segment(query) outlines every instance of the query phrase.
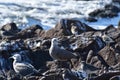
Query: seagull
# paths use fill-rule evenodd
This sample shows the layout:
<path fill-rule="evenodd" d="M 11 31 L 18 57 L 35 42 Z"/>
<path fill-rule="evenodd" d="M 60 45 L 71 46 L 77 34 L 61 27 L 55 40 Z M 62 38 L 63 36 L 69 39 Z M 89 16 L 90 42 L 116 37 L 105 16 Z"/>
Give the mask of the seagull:
<path fill-rule="evenodd" d="M 74 58 L 77 59 L 78 59 L 78 56 L 75 54 L 71 52 L 59 47 L 58 44 L 58 39 L 57 38 L 53 38 L 51 41 L 51 45 L 49 51 L 50 56 L 55 60 L 58 61 L 69 61 Z"/>
<path fill-rule="evenodd" d="M 22 62 L 21 57 L 21 55 L 19 54 L 15 54 L 11 57 L 9 57 L 14 59 L 13 64 L 13 68 L 16 73 L 21 75 L 24 76 L 37 72 L 37 71 L 30 63 L 26 62 Z"/>
<path fill-rule="evenodd" d="M 78 27 L 76 25 L 72 24 L 71 25 L 71 31 L 73 35 L 78 35 Z"/>
<path fill-rule="evenodd" d="M 86 61 L 81 61 L 81 69 L 87 73 L 88 74 L 98 73 L 96 72 L 102 68 L 98 68 L 92 65 L 85 62 Z"/>

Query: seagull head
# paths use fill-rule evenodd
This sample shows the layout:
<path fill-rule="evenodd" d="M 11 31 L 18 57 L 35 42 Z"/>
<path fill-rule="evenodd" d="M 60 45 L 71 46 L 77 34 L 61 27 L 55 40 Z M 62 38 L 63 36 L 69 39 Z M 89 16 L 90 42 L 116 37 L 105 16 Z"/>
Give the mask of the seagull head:
<path fill-rule="evenodd" d="M 57 38 L 53 38 L 51 41 L 52 44 L 58 44 L 58 42 L 59 42 Z"/>
<path fill-rule="evenodd" d="M 12 58 L 17 61 L 21 61 L 21 55 L 19 54 L 15 54 L 11 57 L 9 58 Z"/>

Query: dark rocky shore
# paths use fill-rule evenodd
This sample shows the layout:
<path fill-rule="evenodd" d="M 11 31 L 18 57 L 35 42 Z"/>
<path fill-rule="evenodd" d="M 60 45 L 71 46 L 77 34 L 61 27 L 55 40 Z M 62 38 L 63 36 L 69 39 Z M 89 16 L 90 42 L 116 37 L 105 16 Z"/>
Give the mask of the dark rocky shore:
<path fill-rule="evenodd" d="M 1 65 L 0 67 L 1 71 L 0 80 L 7 80 L 5 79 L 12 80 L 64 80 L 62 74 L 67 75 L 68 79 L 71 80 L 83 80 L 76 74 L 80 74 L 79 71 L 80 63 L 81 61 L 85 61 L 85 62 L 93 65 L 99 68 L 101 68 L 101 70 L 96 73 L 95 76 L 90 78 L 90 80 L 116 80 L 111 78 L 115 77 L 120 76 L 120 41 L 119 43 L 120 37 L 120 28 L 119 30 L 120 25 L 119 24 L 117 29 L 112 25 L 109 26 L 102 30 L 96 30 L 86 24 L 81 22 L 77 20 L 69 19 L 62 19 L 57 25 L 53 28 L 47 31 L 43 30 L 42 26 L 36 25 L 34 25 L 24 30 L 19 30 L 15 23 L 10 23 L 5 25 L 1 27 L 0 32 L 1 30 L 0 39 L 1 37 L 0 48 L 0 59 L 2 62 L 0 63 Z M 58 38 L 60 41 L 60 46 L 62 46 L 67 50 L 74 52 L 80 55 L 80 56 L 79 60 L 72 60 L 73 65 L 73 69 L 68 69 L 70 65 L 68 62 L 63 62 L 55 63 L 49 54 L 49 50 L 51 43 L 51 39 L 53 38 Z M 36 74 L 32 74 L 25 77 L 21 76 L 20 75 L 15 73 L 12 67 L 12 60 L 8 58 L 16 53 L 21 54 L 23 60 L 31 63 L 31 64 L 40 72 Z M 110 37 L 115 41 L 109 45 L 111 46 L 106 46 L 105 42 L 103 40 L 99 35 L 105 32 Z M 70 30 L 71 26 L 74 22 L 78 28 L 78 35 L 73 35 Z M 73 74 L 73 70 L 77 72 Z M 110 71 L 109 68 L 112 67 Z"/>
<path fill-rule="evenodd" d="M 119 28 L 116 28 L 111 24 L 104 29 L 102 30 L 98 30 L 94 29 L 88 25 L 78 20 L 72 19 L 61 19 L 56 25 L 55 27 L 47 31 L 42 28 L 42 26 L 38 25 L 34 25 L 27 28 L 23 30 L 21 30 L 17 27 L 15 23 L 9 23 L 5 25 L 0 28 L 0 80 L 82 80 L 86 78 L 80 71 L 81 61 L 85 61 L 87 63 L 91 64 L 96 67 L 101 69 L 94 74 L 90 76 L 88 80 L 120 80 L 120 22 L 119 20 L 118 27 Z M 60 42 L 59 46 L 61 46 L 65 49 L 74 53 L 77 53 L 79 56 L 79 60 L 77 60 L 71 59 L 73 66 L 74 67 L 70 68 L 70 63 L 66 61 L 60 62 L 56 62 L 50 57 L 49 53 L 49 49 L 51 44 L 51 39 L 53 38 L 57 38 Z M 21 55 L 22 56 L 22 60 L 31 63 L 38 71 L 37 73 L 33 73 L 26 76 L 21 76 L 20 74 L 16 74 L 12 66 L 13 60 L 8 58 L 17 53 Z M 111 4 L 107 5 L 106 5 L 104 9 L 94 10 L 96 11 L 89 13 L 90 17 L 85 20 L 92 22 L 97 21 L 96 18 L 101 17 L 109 17 L 111 18 L 117 16 L 120 11 L 120 8 L 117 7 Z M 102 34 L 105 33 L 115 42 L 110 43 L 108 47 L 103 39 L 100 34 Z M 72 24 L 73 24 L 78 27 L 77 28 L 78 34 L 74 35 L 71 31 Z M 120 3 L 120 1 L 114 0 L 113 0 L 116 4 L 116 2 Z"/>

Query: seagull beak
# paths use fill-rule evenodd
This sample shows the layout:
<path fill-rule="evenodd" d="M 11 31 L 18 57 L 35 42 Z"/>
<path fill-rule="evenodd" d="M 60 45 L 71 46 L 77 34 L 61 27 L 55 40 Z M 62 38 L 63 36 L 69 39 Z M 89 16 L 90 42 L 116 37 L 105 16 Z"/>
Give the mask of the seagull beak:
<path fill-rule="evenodd" d="M 61 41 L 57 39 L 56 41 L 59 43 Z"/>
<path fill-rule="evenodd" d="M 13 59 L 12 55 L 10 58 L 9 56 L 9 59 Z"/>

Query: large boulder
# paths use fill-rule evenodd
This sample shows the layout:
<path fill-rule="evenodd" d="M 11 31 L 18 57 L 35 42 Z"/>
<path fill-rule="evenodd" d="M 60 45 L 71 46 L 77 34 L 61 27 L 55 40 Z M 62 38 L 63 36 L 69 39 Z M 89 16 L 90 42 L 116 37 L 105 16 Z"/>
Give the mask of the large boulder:
<path fill-rule="evenodd" d="M 93 17 L 97 17 L 108 18 L 106 17 L 112 18 L 118 16 L 118 12 L 120 12 L 120 8 L 119 8 L 116 6 L 112 4 L 109 4 L 105 5 L 105 7 L 101 9 L 97 9 L 92 12 L 89 13 L 89 16 Z"/>
<path fill-rule="evenodd" d="M 1 30 L 11 32 L 18 32 L 20 29 L 19 30 L 15 23 L 9 23 L 1 27 Z"/>
<path fill-rule="evenodd" d="M 34 25 L 30 27 L 29 27 L 24 30 L 20 31 L 16 36 L 16 38 L 26 39 L 29 38 L 37 37 L 44 33 L 43 30 L 44 29 L 40 26 L 38 25 Z"/>
<path fill-rule="evenodd" d="M 81 22 L 81 21 L 73 19 L 61 19 L 56 25 L 55 27 L 51 29 L 46 32 L 44 37 L 49 38 L 61 36 L 67 36 L 72 35 L 71 28 L 71 27 L 73 23 L 76 27 L 77 25 L 78 34 L 80 34 L 84 32 L 90 31 L 94 31 L 96 30 L 86 24 Z"/>
<path fill-rule="evenodd" d="M 100 50 L 98 54 L 101 56 L 102 56 L 102 58 L 106 61 L 104 62 L 108 62 L 106 63 L 110 66 L 112 66 L 118 63 L 118 62 L 115 55 L 116 54 L 113 48 L 111 47 L 106 46 L 101 50 Z"/>
<path fill-rule="evenodd" d="M 112 0 L 112 2 L 117 3 L 119 3 L 120 5 L 120 0 Z"/>
<path fill-rule="evenodd" d="M 9 38 L 14 36 L 21 30 L 19 29 L 18 28 L 15 23 L 9 23 L 5 25 L 0 28 L 0 36 L 2 39 L 5 38 Z"/>
<path fill-rule="evenodd" d="M 105 10 L 109 10 L 115 13 L 116 13 L 120 12 L 120 8 L 119 8 L 116 6 L 111 4 L 107 4 L 106 6 L 105 4 Z"/>

